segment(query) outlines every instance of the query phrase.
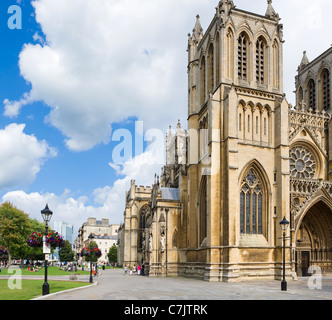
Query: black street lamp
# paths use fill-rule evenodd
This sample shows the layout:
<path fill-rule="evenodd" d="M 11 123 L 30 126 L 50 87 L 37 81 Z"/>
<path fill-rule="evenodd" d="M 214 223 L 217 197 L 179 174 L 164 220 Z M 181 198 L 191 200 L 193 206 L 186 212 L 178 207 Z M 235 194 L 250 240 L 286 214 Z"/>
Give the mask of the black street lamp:
<path fill-rule="evenodd" d="M 285 217 L 284 218 L 280 223 L 281 228 L 283 232 L 283 279 L 281 283 L 281 290 L 283 291 L 287 291 L 287 283 L 285 277 L 285 255 L 286 247 L 285 249 L 286 237 L 286 230 L 287 230 L 289 225 L 289 221 L 287 221 Z"/>
<path fill-rule="evenodd" d="M 168 215 L 169 209 L 167 208 L 165 209 L 166 215 L 166 262 L 165 260 L 166 264 L 166 278 L 168 275 Z"/>
<path fill-rule="evenodd" d="M 92 250 L 91 243 L 94 238 L 93 234 L 91 233 L 88 237 L 89 241 L 90 240 L 89 244 L 90 250 L 90 276 L 89 283 L 93 283 L 92 270 Z"/>
<path fill-rule="evenodd" d="M 48 204 L 46 204 L 46 207 L 41 212 L 44 222 L 46 223 L 45 228 L 45 241 L 48 234 L 48 224 L 51 219 L 53 212 L 48 208 Z M 45 276 L 44 283 L 42 287 L 42 295 L 48 295 L 49 293 L 49 285 L 47 281 L 47 277 L 48 263 L 45 254 L 44 268 L 45 266 Z"/>

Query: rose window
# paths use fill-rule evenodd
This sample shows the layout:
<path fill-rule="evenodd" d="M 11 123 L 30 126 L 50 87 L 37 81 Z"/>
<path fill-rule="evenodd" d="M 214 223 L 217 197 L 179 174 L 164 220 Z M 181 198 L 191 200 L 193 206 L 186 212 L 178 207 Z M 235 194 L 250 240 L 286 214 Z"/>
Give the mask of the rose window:
<path fill-rule="evenodd" d="M 315 159 L 311 152 L 307 149 L 303 147 L 299 146 L 292 148 L 290 152 L 290 167 L 291 177 L 301 179 L 313 179 L 315 174 L 316 164 Z"/>

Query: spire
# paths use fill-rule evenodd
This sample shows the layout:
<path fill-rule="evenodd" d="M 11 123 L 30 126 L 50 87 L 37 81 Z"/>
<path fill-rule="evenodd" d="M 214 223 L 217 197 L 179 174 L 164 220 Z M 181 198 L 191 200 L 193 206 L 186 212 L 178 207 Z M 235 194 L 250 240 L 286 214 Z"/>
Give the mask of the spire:
<path fill-rule="evenodd" d="M 200 23 L 200 17 L 198 14 L 196 17 L 196 21 L 193 31 L 193 36 L 194 40 L 198 41 L 199 42 L 203 37 L 203 29 Z"/>
<path fill-rule="evenodd" d="M 268 0 L 267 3 L 268 3 L 268 7 L 265 15 L 267 17 L 275 20 L 279 20 L 279 16 L 275 11 L 272 5 L 272 0 Z"/>
<path fill-rule="evenodd" d="M 299 71 L 301 69 L 310 63 L 310 62 L 306 54 L 306 51 L 303 52 L 303 57 L 299 67 Z"/>

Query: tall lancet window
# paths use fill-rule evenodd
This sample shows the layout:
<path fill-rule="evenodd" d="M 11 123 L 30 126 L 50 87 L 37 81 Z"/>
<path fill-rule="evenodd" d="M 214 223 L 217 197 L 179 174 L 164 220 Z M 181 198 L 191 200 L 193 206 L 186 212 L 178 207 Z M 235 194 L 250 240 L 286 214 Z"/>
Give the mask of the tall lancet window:
<path fill-rule="evenodd" d="M 316 87 L 315 83 L 313 79 L 312 78 L 309 82 L 308 87 L 308 107 L 312 109 L 314 112 L 316 109 Z"/>
<path fill-rule="evenodd" d="M 238 40 L 238 75 L 239 79 L 244 80 L 248 80 L 248 63 L 249 43 L 248 38 L 244 32 L 242 32 Z"/>
<path fill-rule="evenodd" d="M 323 88 L 322 86 L 323 92 L 323 106 L 325 111 L 329 110 L 330 108 L 331 101 L 330 98 L 330 74 L 328 70 L 326 68 L 323 72 L 322 77 L 322 82 Z"/>
<path fill-rule="evenodd" d="M 265 80 L 265 70 L 266 44 L 263 37 L 259 37 L 259 38 L 256 43 L 256 77 L 257 83 L 262 84 L 264 84 Z"/>
<path fill-rule="evenodd" d="M 264 192 L 262 183 L 255 169 L 251 168 L 247 172 L 246 176 L 242 182 L 242 186 L 240 194 L 240 230 L 241 234 L 263 234 L 263 228 Z"/>

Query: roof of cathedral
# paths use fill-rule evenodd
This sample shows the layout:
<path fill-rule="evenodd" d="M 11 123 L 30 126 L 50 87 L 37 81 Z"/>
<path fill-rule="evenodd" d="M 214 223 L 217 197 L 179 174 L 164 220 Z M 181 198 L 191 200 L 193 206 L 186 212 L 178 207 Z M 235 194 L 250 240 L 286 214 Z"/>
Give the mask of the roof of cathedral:
<path fill-rule="evenodd" d="M 162 193 L 162 199 L 167 200 L 179 200 L 179 189 L 177 188 L 160 188 L 160 189 Z"/>

